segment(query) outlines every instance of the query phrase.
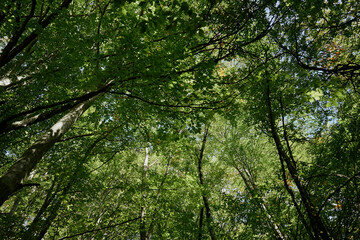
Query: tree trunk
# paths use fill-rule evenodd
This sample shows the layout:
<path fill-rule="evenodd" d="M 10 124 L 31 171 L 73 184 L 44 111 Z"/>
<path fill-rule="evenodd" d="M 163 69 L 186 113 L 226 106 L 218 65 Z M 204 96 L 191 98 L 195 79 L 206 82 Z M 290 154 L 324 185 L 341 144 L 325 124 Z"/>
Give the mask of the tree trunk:
<path fill-rule="evenodd" d="M 87 101 L 93 97 L 98 95 L 101 93 L 106 91 L 112 84 L 111 82 L 104 87 L 100 88 L 96 91 L 92 91 L 78 97 L 76 97 L 62 101 L 36 107 L 32 109 L 21 112 L 7 117 L 0 122 L 0 134 L 23 128 L 31 125 L 48 119 L 56 115 L 67 111 L 73 108 L 77 105 L 83 102 Z M 44 112 L 34 115 L 33 114 L 37 112 L 46 109 L 50 109 Z"/>
<path fill-rule="evenodd" d="M 283 240 L 287 240 L 288 239 L 287 235 L 283 234 L 278 225 L 274 221 L 267 208 L 265 204 L 265 200 L 264 197 L 260 197 L 262 198 L 256 200 L 256 202 L 264 211 L 267 218 L 269 222 L 269 226 L 272 228 L 278 238 L 279 239 Z M 256 191 L 257 189 L 257 185 L 256 185 L 254 180 L 251 176 L 251 174 L 246 171 L 242 171 L 238 166 L 234 166 L 239 173 L 249 191 Z"/>
<path fill-rule="evenodd" d="M 0 57 L 0 69 L 4 66 L 35 41 L 37 41 L 38 37 L 39 30 L 37 29 L 31 32 L 27 37 L 23 36 L 28 31 L 26 28 L 29 21 L 34 15 L 36 2 L 37 1 L 33 0 L 32 3 L 32 7 L 31 11 L 29 15 L 22 24 L 22 26 L 12 37 L 8 44 L 2 50 Z M 73 0 L 64 0 L 60 6 L 58 7 L 56 11 L 51 14 L 42 21 L 39 22 L 39 24 L 43 29 L 47 27 L 56 17 L 62 9 L 67 9 L 70 4 Z M 20 37 L 24 37 L 20 43 L 17 42 L 22 38 Z"/>
<path fill-rule="evenodd" d="M 160 198 L 160 196 L 161 190 L 165 182 L 170 169 L 171 157 L 171 155 L 168 160 L 167 167 L 163 178 L 159 186 L 159 188 L 157 192 L 156 202 L 155 205 L 157 205 Z M 152 233 L 154 226 L 156 222 L 157 206 L 153 212 L 155 212 L 154 213 L 148 229 L 147 231 L 147 235 L 146 236 L 149 240 Z"/>
<path fill-rule="evenodd" d="M 211 209 L 210 209 L 207 197 L 206 197 L 204 193 L 203 196 L 202 196 L 205 208 L 205 213 L 208 227 L 211 239 L 214 240 L 216 240 L 216 237 L 215 232 L 213 226 L 213 221 L 211 213 Z M 204 185 L 203 175 L 202 170 L 202 162 L 204 154 L 205 147 L 208 133 L 208 127 L 205 128 L 205 129 L 201 150 L 200 148 L 200 153 L 198 157 L 198 173 L 201 186 L 202 185 Z"/>
<path fill-rule="evenodd" d="M 202 238 L 202 233 L 203 229 L 202 231 L 203 223 L 203 217 L 204 209 L 203 206 L 200 210 L 199 221 L 199 229 L 198 240 L 201 240 Z"/>
<path fill-rule="evenodd" d="M 0 179 L 0 206 L 13 194 L 18 190 L 22 188 L 21 182 L 25 179 L 41 160 L 43 157 L 64 134 L 74 125 L 77 120 L 91 105 L 99 96 L 104 95 L 101 93 L 86 101 L 81 103 L 76 106 L 68 113 L 64 116 L 54 125 L 38 139 L 35 143 L 30 146 L 18 160 L 8 170 Z"/>
<path fill-rule="evenodd" d="M 140 235 L 140 239 L 143 240 L 147 240 L 146 221 L 145 222 L 146 212 L 146 193 L 145 189 L 146 183 L 146 176 L 148 168 L 149 152 L 148 148 L 146 146 L 145 151 L 146 151 L 145 156 L 143 168 L 142 185 L 142 192 L 141 211 L 141 216 L 139 228 Z"/>
<path fill-rule="evenodd" d="M 62 203 L 62 200 L 66 197 L 67 193 L 71 187 L 72 180 L 63 188 L 61 195 L 60 194 L 59 198 L 53 206 L 49 215 L 45 220 L 42 225 L 42 227 L 39 231 L 37 236 L 32 236 L 32 239 L 36 240 L 40 240 L 44 237 L 54 220 L 57 216 Z"/>
<path fill-rule="evenodd" d="M 271 104 L 270 91 L 269 80 L 267 83 L 266 101 L 268 108 L 268 115 L 272 137 L 274 140 L 278 153 L 282 166 L 284 161 L 288 170 L 296 186 L 299 191 L 301 199 L 305 207 L 306 212 L 308 217 L 310 221 L 311 227 L 313 230 L 315 239 L 331 240 L 331 239 L 325 226 L 321 218 L 317 213 L 316 209 L 311 200 L 309 194 L 306 190 L 298 174 L 298 171 L 293 159 L 288 155 L 284 149 L 283 145 L 278 134 L 274 119 Z M 287 184 L 285 179 L 285 184 Z M 284 169 L 283 172 L 284 175 Z"/>
<path fill-rule="evenodd" d="M 56 195 L 59 190 L 59 184 L 57 187 L 54 193 L 53 190 L 56 183 L 56 179 L 54 179 L 52 184 L 49 189 L 48 188 L 47 194 L 43 203 L 29 227 L 27 231 L 24 234 L 24 239 L 30 239 L 32 235 L 33 236 L 36 236 L 38 232 L 39 227 L 39 223 L 43 217 L 44 214 L 53 200 L 55 199 Z"/>

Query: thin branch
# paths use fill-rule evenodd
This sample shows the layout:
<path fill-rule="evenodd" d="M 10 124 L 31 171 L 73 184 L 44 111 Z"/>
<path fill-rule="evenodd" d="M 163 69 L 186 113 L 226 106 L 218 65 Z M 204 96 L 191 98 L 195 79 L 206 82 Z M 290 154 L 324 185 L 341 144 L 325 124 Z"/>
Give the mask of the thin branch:
<path fill-rule="evenodd" d="M 69 236 L 64 237 L 59 239 L 59 240 L 73 238 L 75 237 L 84 235 L 90 233 L 103 230 L 106 229 L 115 227 L 126 224 L 127 223 L 135 221 L 141 218 L 142 217 L 135 217 L 137 218 L 130 219 L 120 223 L 115 224 L 108 226 L 95 229 L 90 230 L 80 233 Z"/>
<path fill-rule="evenodd" d="M 319 209 L 317 214 L 319 215 L 322 210 L 329 199 L 332 197 L 343 188 L 348 184 L 355 178 L 359 175 L 360 175 L 360 172 L 358 172 L 355 174 L 346 181 L 341 185 L 335 189 L 332 193 L 328 195 Z"/>
<path fill-rule="evenodd" d="M 0 122 L 0 133 L 7 132 L 25 127 L 50 118 L 71 108 L 78 104 L 86 101 L 94 96 L 98 95 L 99 93 L 106 92 L 106 90 L 114 84 L 112 81 L 104 87 L 96 91 L 90 92 L 79 97 L 69 99 L 55 103 L 36 107 L 30 110 L 25 111 L 8 117 Z M 7 123 L 13 120 L 22 116 L 28 115 L 37 111 L 58 106 L 63 104 L 67 104 L 56 109 L 50 110 L 31 117 L 26 118 L 20 121 Z"/>
<path fill-rule="evenodd" d="M 38 30 L 36 29 L 27 36 L 19 45 L 15 47 L 16 43 L 7 50 L 7 52 L 4 51 L 1 57 L 0 64 L 0 68 L 7 64 L 9 62 L 16 56 L 21 52 L 30 44 L 31 44 L 34 40 L 37 41 L 38 34 Z M 73 0 L 64 0 L 57 10 L 51 14 L 45 19 L 39 23 L 42 28 L 46 28 L 51 22 L 59 13 L 62 9 L 66 9 L 70 4 Z M 22 33 L 22 31 L 21 33 L 18 37 L 19 39 Z M 33 0 L 33 4 L 35 2 L 37 1 Z M 16 41 L 17 42 L 18 38 Z"/>
<path fill-rule="evenodd" d="M 84 137 L 91 136 L 95 135 L 95 133 L 91 133 L 89 134 L 84 134 L 75 136 L 62 139 L 61 139 L 57 142 L 63 142 L 68 141 L 70 140 Z"/>
<path fill-rule="evenodd" d="M 24 184 L 21 184 L 19 188 L 20 189 L 26 187 L 33 187 L 34 186 L 38 187 L 41 185 L 38 183 L 28 183 Z"/>
<path fill-rule="evenodd" d="M 203 105 L 208 105 L 220 103 L 223 101 L 218 101 L 206 103 L 198 104 L 181 105 L 167 104 L 163 104 L 151 101 L 133 94 L 122 92 L 110 91 L 106 91 L 109 93 L 114 94 L 128 96 L 126 97 L 137 99 L 148 104 L 157 106 L 161 107 L 178 108 L 183 108 L 202 109 L 208 109 L 215 110 L 224 108 L 229 106 L 234 101 L 237 96 L 234 97 L 230 96 L 225 99 L 227 99 L 231 98 L 229 102 L 224 105 L 217 107 L 208 107 Z"/>

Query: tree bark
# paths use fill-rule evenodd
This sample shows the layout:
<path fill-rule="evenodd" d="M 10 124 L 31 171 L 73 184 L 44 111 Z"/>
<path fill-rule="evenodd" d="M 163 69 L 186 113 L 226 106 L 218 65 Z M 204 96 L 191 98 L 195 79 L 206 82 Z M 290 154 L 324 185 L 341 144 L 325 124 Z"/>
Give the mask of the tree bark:
<path fill-rule="evenodd" d="M 262 197 L 256 201 L 259 206 L 264 210 L 265 214 L 268 219 L 270 227 L 271 227 L 278 238 L 279 239 L 284 240 L 288 240 L 288 239 L 287 235 L 283 234 L 278 225 L 274 221 L 267 208 L 265 204 L 265 200 L 264 197 Z M 255 183 L 255 182 L 249 173 L 243 171 L 237 166 L 235 166 L 236 169 L 239 173 L 249 191 L 255 191 L 257 190 L 257 186 Z"/>
<path fill-rule="evenodd" d="M 157 190 L 156 205 L 157 205 L 160 198 L 160 196 L 161 190 L 165 182 L 170 169 L 171 157 L 171 155 L 168 160 L 167 167 L 163 178 L 160 184 L 158 191 Z M 157 206 L 153 212 L 156 214 L 153 214 L 152 219 L 150 223 L 150 225 L 147 231 L 147 239 L 150 239 L 150 237 L 152 233 L 154 226 L 156 222 Z"/>
<path fill-rule="evenodd" d="M 202 197 L 203 199 L 205 209 L 205 213 L 208 227 L 211 239 L 213 240 L 217 240 L 213 226 L 213 221 L 210 208 L 207 197 L 206 197 L 204 193 Z M 203 139 L 202 144 L 198 158 L 198 170 L 199 180 L 201 185 L 204 185 L 203 175 L 202 170 L 202 162 L 204 154 L 205 148 L 208 132 L 208 127 L 206 127 L 205 130 Z"/>
<path fill-rule="evenodd" d="M 8 170 L 0 179 L 0 206 L 13 194 L 22 187 L 21 182 L 25 179 L 41 160 L 43 157 L 64 134 L 74 125 L 77 120 L 91 105 L 99 96 L 104 95 L 101 93 L 88 100 L 79 104 L 73 108 L 70 112 L 65 115 L 54 125 L 39 138 L 35 143 L 30 146 L 18 160 Z"/>
<path fill-rule="evenodd" d="M 146 146 L 145 151 L 145 156 L 143 168 L 142 185 L 142 191 L 141 212 L 141 216 L 139 228 L 140 235 L 140 239 L 143 240 L 147 240 L 146 221 L 145 222 L 146 214 L 146 193 L 145 189 L 146 185 L 146 176 L 148 168 L 149 154 L 149 150 Z"/>
<path fill-rule="evenodd" d="M 51 203 L 55 198 L 57 193 L 59 190 L 59 185 L 57 186 L 55 191 L 53 192 L 56 182 L 56 179 L 54 179 L 52 184 L 48 190 L 44 201 L 41 207 L 37 213 L 35 217 L 31 223 L 28 229 L 24 234 L 24 238 L 26 239 L 30 239 L 32 235 L 33 236 L 36 236 L 38 232 L 39 227 L 39 223 L 44 214 Z"/>
<path fill-rule="evenodd" d="M 198 240 L 201 240 L 202 238 L 202 231 L 203 231 L 202 229 L 203 225 L 203 221 L 204 209 L 202 206 L 200 210 L 199 223 L 199 229 Z"/>
<path fill-rule="evenodd" d="M 13 115 L 6 118 L 0 122 L 0 134 L 8 132 L 32 125 L 33 124 L 46 120 L 56 115 L 64 112 L 71 109 L 75 106 L 90 99 L 95 96 L 99 95 L 101 93 L 106 91 L 112 85 L 111 83 L 101 88 L 96 91 L 89 92 L 81 96 L 62 101 L 46 105 L 36 107 L 30 110 L 24 111 Z M 49 109 L 48 111 L 41 113 L 31 116 L 33 114 L 44 109 Z M 24 117 L 20 120 L 16 121 L 15 120 L 21 118 L 19 117 Z M 31 117 L 27 117 L 30 115 Z"/>
<path fill-rule="evenodd" d="M 42 225 L 42 227 L 39 231 L 37 236 L 32 236 L 32 239 L 36 240 L 40 240 L 44 237 L 51 225 L 54 220 L 57 216 L 62 203 L 63 198 L 65 198 L 67 194 L 67 193 L 71 187 L 71 182 L 72 184 L 71 180 L 63 189 L 61 194 L 54 205 L 53 206 L 49 215 L 45 220 Z"/>
<path fill-rule="evenodd" d="M 32 3 L 32 9 L 29 16 L 23 23 L 21 28 L 14 35 L 7 45 L 3 50 L 0 56 L 0 70 L 4 66 L 20 53 L 28 46 L 34 42 L 32 41 L 37 41 L 38 33 L 37 29 L 30 33 L 22 42 L 18 44 L 18 41 L 26 30 L 26 26 L 30 19 L 34 14 L 36 2 L 37 1 L 33 0 Z M 42 27 L 40 28 L 45 28 L 52 22 L 62 9 L 67 9 L 70 4 L 73 0 L 64 0 L 57 10 L 51 14 L 45 19 L 38 24 Z"/>
<path fill-rule="evenodd" d="M 331 239 L 325 226 L 321 218 L 318 214 L 310 198 L 309 194 L 306 190 L 298 174 L 297 168 L 295 164 L 293 159 L 286 153 L 282 144 L 275 125 L 275 118 L 274 120 L 271 104 L 270 91 L 269 81 L 267 82 L 266 101 L 268 108 L 268 115 L 271 132 L 273 138 L 276 146 L 281 163 L 285 162 L 288 170 L 295 184 L 299 191 L 301 199 L 305 207 L 306 212 L 311 224 L 311 228 L 313 229 L 315 239 L 331 240 Z M 287 185 L 286 181 L 284 184 Z"/>

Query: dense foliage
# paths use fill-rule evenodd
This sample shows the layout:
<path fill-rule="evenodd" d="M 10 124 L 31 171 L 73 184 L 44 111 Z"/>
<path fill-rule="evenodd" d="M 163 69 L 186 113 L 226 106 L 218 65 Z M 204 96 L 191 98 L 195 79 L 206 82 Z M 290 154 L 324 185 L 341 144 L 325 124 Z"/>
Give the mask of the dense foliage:
<path fill-rule="evenodd" d="M 354 0 L 344 1 L 300 1 L 294 0 L 278 1 L 176 0 L 172 1 L 118 0 L 26 0 L 18 1 L 6 0 L 0 2 L 0 211 L 0 239 L 9 239 L 324 239 L 360 239 L 360 37 L 360 3 Z"/>

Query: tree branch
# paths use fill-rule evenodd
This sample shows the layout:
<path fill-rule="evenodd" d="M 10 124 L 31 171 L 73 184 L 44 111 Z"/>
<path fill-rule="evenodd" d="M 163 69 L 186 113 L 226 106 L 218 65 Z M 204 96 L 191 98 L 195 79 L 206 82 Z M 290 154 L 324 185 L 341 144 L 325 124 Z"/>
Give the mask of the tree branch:
<path fill-rule="evenodd" d="M 135 217 L 137 218 L 130 219 L 120 223 L 115 224 L 108 226 L 95 229 L 90 230 L 80 233 L 69 236 L 64 237 L 59 239 L 59 240 L 72 238 L 83 235 L 94 232 L 99 231 L 106 229 L 115 227 L 126 224 L 127 223 L 135 221 L 141 219 L 141 217 Z"/>

